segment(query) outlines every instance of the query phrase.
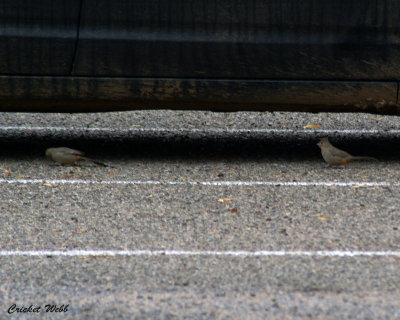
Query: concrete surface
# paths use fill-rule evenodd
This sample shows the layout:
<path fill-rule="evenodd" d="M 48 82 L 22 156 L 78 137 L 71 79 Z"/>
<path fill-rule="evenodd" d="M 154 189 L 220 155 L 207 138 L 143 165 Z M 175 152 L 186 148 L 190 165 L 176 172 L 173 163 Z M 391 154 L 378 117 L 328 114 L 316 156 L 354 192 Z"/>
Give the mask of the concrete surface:
<path fill-rule="evenodd" d="M 0 227 L 0 318 L 102 319 L 299 319 L 387 319 L 400 318 L 400 230 L 399 215 L 400 124 L 396 117 L 361 114 L 241 113 L 218 114 L 209 112 L 144 111 L 106 114 L 36 114 L 0 113 L 0 212 L 2 216 Z M 322 136 L 328 136 L 334 144 L 354 154 L 376 156 L 379 162 L 355 162 L 343 168 L 327 168 L 315 144 Z M 56 166 L 44 157 L 44 149 L 54 146 L 67 146 L 86 151 L 93 158 L 112 164 L 116 168 L 105 168 L 86 163 L 73 167 Z M 177 250 L 180 254 L 84 254 L 88 250 L 111 250 L 121 252 Z M 6 313 L 14 303 L 18 307 L 41 306 L 41 313 Z M 45 313 L 46 304 L 68 305 L 68 312 Z M 252 255 L 258 249 L 280 254 Z M 371 255 L 342 255 L 358 251 Z M 240 255 L 215 255 L 229 251 Z M 290 255 L 298 251 L 306 251 L 311 254 Z M 320 251 L 328 252 L 324 257 L 314 254 Z M 303 128 L 309 124 L 321 126 L 317 128 Z M 62 256 L 59 251 L 78 254 Z"/>

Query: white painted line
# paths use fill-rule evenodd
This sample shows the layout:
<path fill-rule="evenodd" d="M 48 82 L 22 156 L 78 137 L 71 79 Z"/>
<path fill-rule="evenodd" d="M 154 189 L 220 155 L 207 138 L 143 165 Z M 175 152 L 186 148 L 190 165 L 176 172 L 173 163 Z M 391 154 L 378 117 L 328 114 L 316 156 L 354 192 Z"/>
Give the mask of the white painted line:
<path fill-rule="evenodd" d="M 366 130 L 348 129 L 285 129 L 263 128 L 253 128 L 249 129 L 239 128 L 206 128 L 202 129 L 196 128 L 187 129 L 183 128 L 179 129 L 159 128 L 121 128 L 99 127 L 91 127 L 87 128 L 83 127 L 74 127 L 52 126 L 47 127 L 37 126 L 7 126 L 1 127 L 0 125 L 0 131 L 22 131 L 26 132 L 33 131 L 43 131 L 48 132 L 52 131 L 65 132 L 93 132 L 116 133 L 146 133 L 150 132 L 157 133 L 171 133 L 175 134 L 190 133 L 282 133 L 280 134 L 291 133 L 314 134 L 318 133 L 323 134 L 332 134 L 336 133 L 347 134 L 376 134 L 380 133 L 395 134 L 400 134 L 400 129 L 383 130 L 373 129 Z"/>
<path fill-rule="evenodd" d="M 253 251 L 201 251 L 179 250 L 64 250 L 29 250 L 25 251 L 19 250 L 2 250 L 0 253 L 0 257 L 3 256 L 28 256 L 32 257 L 55 256 L 78 257 L 103 256 L 206 256 L 213 257 L 211 256 L 256 257 L 292 256 L 301 257 L 400 257 L 400 251 L 342 251 L 338 250 L 334 251 Z"/>
<path fill-rule="evenodd" d="M 153 180 L 97 180 L 71 179 L 0 179 L 0 183 L 9 184 L 45 184 L 43 183 L 54 185 L 67 184 L 78 184 L 89 185 L 93 184 L 110 185 L 192 185 L 224 187 L 225 186 L 278 186 L 299 187 L 303 186 L 308 187 L 318 186 L 333 187 L 395 187 L 400 186 L 400 182 L 381 182 L 377 181 L 373 182 L 351 181 L 344 182 L 338 181 L 256 181 L 179 181 L 167 180 L 163 181 Z"/>

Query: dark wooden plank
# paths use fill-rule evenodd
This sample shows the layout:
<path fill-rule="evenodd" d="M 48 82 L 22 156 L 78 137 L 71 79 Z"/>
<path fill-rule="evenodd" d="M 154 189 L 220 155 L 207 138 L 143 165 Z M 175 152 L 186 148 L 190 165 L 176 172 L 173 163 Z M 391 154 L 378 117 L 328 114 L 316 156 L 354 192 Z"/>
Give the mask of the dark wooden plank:
<path fill-rule="evenodd" d="M 256 110 L 317 111 L 357 111 L 390 114 L 400 114 L 400 108 L 397 102 L 397 82 L 343 81 L 281 81 L 249 80 L 177 79 L 159 79 L 64 77 L 9 77 L 1 76 L 0 81 L 0 111 L 33 111 L 74 112 L 169 108 L 170 109 L 212 110 L 217 111 Z"/>

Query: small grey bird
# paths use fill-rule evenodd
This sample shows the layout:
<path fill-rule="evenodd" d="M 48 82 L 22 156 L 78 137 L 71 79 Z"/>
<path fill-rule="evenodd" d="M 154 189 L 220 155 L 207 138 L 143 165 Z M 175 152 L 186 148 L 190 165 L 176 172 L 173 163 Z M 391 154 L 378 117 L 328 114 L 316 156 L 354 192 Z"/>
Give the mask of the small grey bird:
<path fill-rule="evenodd" d="M 378 160 L 375 158 L 371 157 L 357 156 L 353 156 L 347 152 L 343 150 L 337 148 L 332 145 L 326 137 L 321 139 L 317 145 L 320 147 L 323 159 L 331 166 L 335 166 L 344 165 L 352 161 L 357 160 Z"/>
<path fill-rule="evenodd" d="M 65 147 L 60 147 L 56 148 L 50 148 L 46 149 L 45 153 L 46 157 L 54 161 L 63 165 L 74 165 L 76 162 L 81 161 L 89 161 L 102 166 L 106 167 L 110 167 L 110 166 L 106 164 L 92 159 L 84 156 L 84 153 L 78 150 L 73 149 Z"/>

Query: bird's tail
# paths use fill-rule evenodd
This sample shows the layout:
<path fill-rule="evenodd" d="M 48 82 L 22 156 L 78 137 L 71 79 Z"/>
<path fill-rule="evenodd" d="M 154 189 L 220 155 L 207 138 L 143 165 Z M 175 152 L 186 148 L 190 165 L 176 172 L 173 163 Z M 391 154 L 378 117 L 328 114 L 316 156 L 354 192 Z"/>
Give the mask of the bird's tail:
<path fill-rule="evenodd" d="M 373 157 L 361 156 L 356 156 L 352 158 L 354 159 L 352 160 L 365 160 L 374 161 L 378 161 L 378 159 Z"/>
<path fill-rule="evenodd" d="M 114 168 L 114 167 L 108 164 L 92 159 L 91 158 L 83 157 L 83 159 L 84 159 L 100 166 L 107 167 L 109 167 Z"/>

